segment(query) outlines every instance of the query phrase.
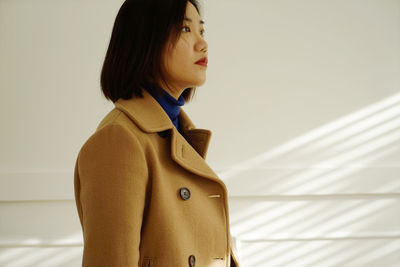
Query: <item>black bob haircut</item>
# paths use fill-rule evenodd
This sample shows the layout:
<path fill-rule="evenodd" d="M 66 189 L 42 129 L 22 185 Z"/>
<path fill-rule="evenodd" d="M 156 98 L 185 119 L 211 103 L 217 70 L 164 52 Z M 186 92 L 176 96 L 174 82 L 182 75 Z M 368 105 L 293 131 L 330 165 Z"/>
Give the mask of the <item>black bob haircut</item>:
<path fill-rule="evenodd" d="M 200 15 L 198 0 L 126 0 L 122 5 L 119 10 L 115 20 L 109 44 L 105 57 L 101 72 L 100 82 L 102 91 L 105 97 L 115 103 L 119 98 L 128 99 L 135 97 L 143 97 L 142 90 L 162 80 L 165 82 L 165 76 L 163 72 L 162 61 L 163 52 L 169 39 L 174 46 L 180 36 L 187 5 L 190 1 Z M 186 102 L 190 101 L 195 92 L 196 87 L 184 89 L 182 95 Z"/>

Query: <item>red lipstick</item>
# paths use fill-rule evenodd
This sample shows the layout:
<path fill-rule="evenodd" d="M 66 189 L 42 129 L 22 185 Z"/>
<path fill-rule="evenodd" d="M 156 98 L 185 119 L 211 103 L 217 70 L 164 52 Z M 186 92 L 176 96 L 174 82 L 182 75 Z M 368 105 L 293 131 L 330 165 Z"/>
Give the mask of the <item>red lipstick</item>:
<path fill-rule="evenodd" d="M 195 63 L 196 64 L 204 66 L 207 66 L 208 62 L 208 61 L 207 57 L 204 57 L 202 58 Z"/>

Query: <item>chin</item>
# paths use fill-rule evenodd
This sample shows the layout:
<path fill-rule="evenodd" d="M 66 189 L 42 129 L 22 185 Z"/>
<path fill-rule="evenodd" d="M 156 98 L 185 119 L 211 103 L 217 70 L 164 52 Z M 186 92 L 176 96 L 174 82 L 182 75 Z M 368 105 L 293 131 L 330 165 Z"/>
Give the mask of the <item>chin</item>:
<path fill-rule="evenodd" d="M 197 79 L 193 82 L 194 87 L 195 86 L 200 86 L 204 84 L 206 80 L 206 78 L 204 77 L 201 78 Z"/>
<path fill-rule="evenodd" d="M 195 87 L 203 85 L 206 81 L 206 76 L 204 75 L 196 75 L 198 76 L 193 76 L 189 78 L 185 77 L 187 78 L 184 80 L 182 79 L 180 84 L 185 84 L 185 88 Z"/>

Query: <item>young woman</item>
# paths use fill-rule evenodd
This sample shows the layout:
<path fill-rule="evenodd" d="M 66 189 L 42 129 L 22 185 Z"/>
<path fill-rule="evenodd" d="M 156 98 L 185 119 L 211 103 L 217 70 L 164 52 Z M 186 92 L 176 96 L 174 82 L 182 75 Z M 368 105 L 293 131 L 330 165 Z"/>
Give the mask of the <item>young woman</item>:
<path fill-rule="evenodd" d="M 201 19 L 197 2 L 193 0 L 127 0 L 122 5 L 116 18 L 101 75 L 101 87 L 106 98 L 112 100 L 115 106 L 99 124 L 96 130 L 83 145 L 76 160 L 74 183 L 76 203 L 84 237 L 83 267 L 184 267 L 220 267 L 239 266 L 237 254 L 230 235 L 228 197 L 226 186 L 208 165 L 205 160 L 211 134 L 209 130 L 196 128 L 181 107 L 190 100 L 196 88 L 205 82 L 207 63 L 207 44 L 204 38 L 204 23 Z"/>

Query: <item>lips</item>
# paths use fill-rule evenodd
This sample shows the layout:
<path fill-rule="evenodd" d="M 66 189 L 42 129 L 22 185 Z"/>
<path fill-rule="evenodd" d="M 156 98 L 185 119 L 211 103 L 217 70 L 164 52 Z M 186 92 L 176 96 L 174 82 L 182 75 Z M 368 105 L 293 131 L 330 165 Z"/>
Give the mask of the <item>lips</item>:
<path fill-rule="evenodd" d="M 206 66 L 208 64 L 208 60 L 207 57 L 204 57 L 202 58 L 195 63 L 195 64 L 204 65 Z"/>

